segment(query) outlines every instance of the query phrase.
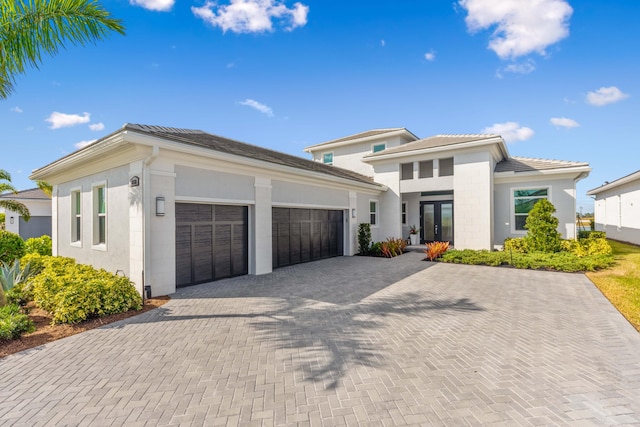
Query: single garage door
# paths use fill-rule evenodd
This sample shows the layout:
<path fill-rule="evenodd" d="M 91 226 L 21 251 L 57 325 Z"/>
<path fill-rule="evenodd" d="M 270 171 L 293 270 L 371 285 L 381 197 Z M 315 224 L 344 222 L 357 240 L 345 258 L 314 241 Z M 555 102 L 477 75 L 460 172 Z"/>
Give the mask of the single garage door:
<path fill-rule="evenodd" d="M 282 208 L 273 208 L 273 264 L 274 268 L 343 255 L 343 210 L 329 210 Z"/>
<path fill-rule="evenodd" d="M 216 280 L 228 277 L 248 274 L 248 208 L 244 206 L 230 206 L 198 204 L 176 203 L 176 286 L 184 286 Z"/>

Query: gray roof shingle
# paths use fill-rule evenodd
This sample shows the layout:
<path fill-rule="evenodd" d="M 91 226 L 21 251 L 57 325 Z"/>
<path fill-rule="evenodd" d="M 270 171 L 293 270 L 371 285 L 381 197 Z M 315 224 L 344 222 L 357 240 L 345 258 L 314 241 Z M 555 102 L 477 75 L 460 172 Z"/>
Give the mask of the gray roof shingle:
<path fill-rule="evenodd" d="M 396 128 L 389 128 L 377 129 L 366 131 L 351 135 L 328 141 L 313 145 L 306 148 L 315 148 L 331 144 L 343 142 L 385 134 L 404 130 L 412 135 L 414 134 L 402 127 Z"/>
<path fill-rule="evenodd" d="M 588 166 L 590 165 L 585 162 L 579 162 L 543 159 L 542 159 L 513 156 L 498 163 L 495 168 L 495 172 L 524 172 L 557 169 Z"/>
<path fill-rule="evenodd" d="M 33 189 L 29 189 L 20 191 L 16 194 L 10 193 L 6 193 L 0 194 L 0 198 L 3 198 L 15 200 L 29 199 L 34 200 L 40 200 L 38 199 L 46 200 L 51 198 L 37 187 Z"/>
<path fill-rule="evenodd" d="M 484 140 L 499 137 L 499 135 L 489 134 L 441 134 L 416 141 L 415 141 L 365 156 L 367 158 L 373 158 L 379 156 L 391 154 L 407 152 L 441 147 Z"/>
<path fill-rule="evenodd" d="M 195 130 L 134 124 L 125 124 L 124 129 L 148 134 L 185 144 L 209 149 L 225 153 L 295 168 L 368 184 L 379 185 L 371 178 L 352 171 L 310 160 L 230 139 L 207 133 L 200 130 Z"/>

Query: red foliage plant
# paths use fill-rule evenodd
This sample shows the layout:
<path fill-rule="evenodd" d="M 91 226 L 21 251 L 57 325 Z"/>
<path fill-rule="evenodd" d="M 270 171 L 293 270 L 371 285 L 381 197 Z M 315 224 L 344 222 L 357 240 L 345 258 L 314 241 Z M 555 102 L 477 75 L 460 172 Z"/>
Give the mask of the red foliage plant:
<path fill-rule="evenodd" d="M 428 258 L 430 262 L 439 257 L 448 250 L 449 246 L 449 241 L 443 242 L 434 241 L 426 244 L 427 249 L 423 251 L 427 256 L 425 260 Z"/>

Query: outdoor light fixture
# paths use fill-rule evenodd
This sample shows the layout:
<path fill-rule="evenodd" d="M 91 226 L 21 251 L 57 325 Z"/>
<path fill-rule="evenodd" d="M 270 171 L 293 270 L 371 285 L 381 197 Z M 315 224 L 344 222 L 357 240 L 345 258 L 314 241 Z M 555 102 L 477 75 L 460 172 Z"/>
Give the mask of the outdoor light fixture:
<path fill-rule="evenodd" d="M 10 224 L 14 224 L 14 218 L 12 215 L 10 218 Z"/>
<path fill-rule="evenodd" d="M 156 216 L 164 216 L 165 214 L 165 198 L 161 196 L 157 197 L 156 198 Z"/>
<path fill-rule="evenodd" d="M 357 209 L 353 208 L 351 210 L 351 216 L 352 218 L 356 218 L 356 210 Z"/>

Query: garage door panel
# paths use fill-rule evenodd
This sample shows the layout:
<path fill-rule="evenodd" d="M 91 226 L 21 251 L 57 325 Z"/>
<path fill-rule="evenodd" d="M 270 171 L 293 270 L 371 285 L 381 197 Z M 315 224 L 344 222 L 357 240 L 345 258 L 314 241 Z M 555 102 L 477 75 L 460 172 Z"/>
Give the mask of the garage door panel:
<path fill-rule="evenodd" d="M 190 283 L 192 282 L 191 271 L 191 225 L 176 225 L 176 285 L 179 286 Z"/>
<path fill-rule="evenodd" d="M 342 255 L 343 251 L 343 227 L 342 223 L 343 217 L 343 211 L 337 211 L 313 209 L 279 208 L 273 208 L 273 267 L 279 267 L 335 256 Z"/>
<path fill-rule="evenodd" d="M 230 206 L 176 203 L 176 286 L 183 286 L 205 282 L 248 273 L 248 208 L 244 206 Z"/>

